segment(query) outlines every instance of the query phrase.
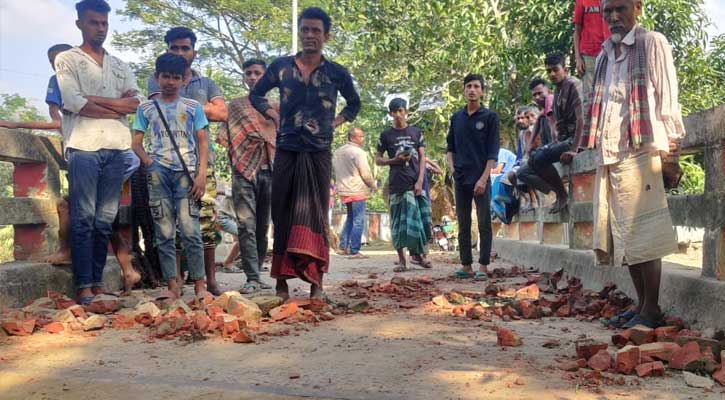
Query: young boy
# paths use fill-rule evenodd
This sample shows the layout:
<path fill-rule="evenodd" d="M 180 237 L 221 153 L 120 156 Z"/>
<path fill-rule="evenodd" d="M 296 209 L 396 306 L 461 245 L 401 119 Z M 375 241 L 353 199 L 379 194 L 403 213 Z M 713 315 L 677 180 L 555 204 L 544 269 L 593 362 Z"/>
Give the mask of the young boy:
<path fill-rule="evenodd" d="M 205 288 L 205 276 L 202 239 L 200 230 L 198 201 L 204 193 L 208 151 L 207 133 L 208 121 L 200 104 L 193 100 L 180 97 L 179 93 L 188 63 L 182 56 L 166 53 L 157 58 L 155 76 L 161 89 L 160 95 L 154 100 L 145 101 L 139 105 L 134 123 L 133 148 L 148 171 L 149 194 L 162 271 L 170 291 L 178 297 L 181 293 L 177 278 L 175 236 L 177 223 L 180 231 L 183 247 L 186 251 L 190 275 L 198 296 Z M 155 100 L 162 111 L 183 159 L 183 163 L 179 158 L 157 109 Z M 143 137 L 147 130 L 151 133 L 151 156 L 143 149 Z M 184 168 L 184 163 L 194 178 L 190 183 Z"/>
<path fill-rule="evenodd" d="M 430 261 L 426 260 L 427 244 L 432 236 L 430 206 L 423 190 L 426 158 L 425 153 L 425 143 L 420 129 L 407 125 L 407 105 L 404 99 L 396 98 L 391 100 L 388 107 L 390 115 L 393 119 L 393 126 L 381 133 L 377 148 L 376 164 L 382 166 L 390 166 L 389 185 L 393 243 L 399 257 L 398 265 L 393 271 L 403 272 L 408 270 L 405 254 L 405 248 L 409 249 L 414 262 L 425 268 L 432 268 Z M 383 156 L 387 151 L 388 159 Z"/>

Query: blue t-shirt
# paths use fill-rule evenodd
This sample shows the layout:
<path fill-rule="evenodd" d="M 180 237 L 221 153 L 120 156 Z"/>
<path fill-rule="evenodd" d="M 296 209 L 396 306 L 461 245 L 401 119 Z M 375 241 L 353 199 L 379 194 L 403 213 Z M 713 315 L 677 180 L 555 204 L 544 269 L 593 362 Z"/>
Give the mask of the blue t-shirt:
<path fill-rule="evenodd" d="M 53 104 L 56 105 L 62 110 L 63 106 L 60 89 L 57 80 L 56 75 L 54 75 L 49 79 L 45 101 L 49 105 Z"/>
<path fill-rule="evenodd" d="M 183 97 L 172 103 L 158 102 L 173 134 L 185 163 L 190 171 L 195 171 L 198 160 L 196 150 L 197 145 L 196 132 L 206 128 L 209 124 L 202 107 L 197 101 Z M 133 126 L 134 130 L 152 134 L 149 154 L 153 160 L 159 164 L 175 171 L 183 171 L 183 167 L 178 158 L 153 101 L 148 100 L 141 103 L 138 108 Z"/>
<path fill-rule="evenodd" d="M 515 154 L 508 150 L 500 147 L 497 162 L 497 168 L 499 163 L 504 163 L 504 167 L 500 174 L 507 174 L 513 167 L 517 159 Z"/>

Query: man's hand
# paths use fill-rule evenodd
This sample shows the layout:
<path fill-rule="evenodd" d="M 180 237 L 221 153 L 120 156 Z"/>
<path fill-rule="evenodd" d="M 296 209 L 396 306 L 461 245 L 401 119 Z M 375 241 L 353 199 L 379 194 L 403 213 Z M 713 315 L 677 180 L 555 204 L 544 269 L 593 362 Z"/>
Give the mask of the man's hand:
<path fill-rule="evenodd" d="M 205 191 L 206 181 L 206 175 L 199 174 L 194 180 L 194 184 L 190 190 L 190 193 L 193 199 L 199 201 L 203 196 Z"/>
<path fill-rule="evenodd" d="M 577 75 L 581 77 L 585 74 L 586 70 L 585 63 L 582 57 L 578 56 L 577 58 L 576 56 L 576 69 Z"/>
<path fill-rule="evenodd" d="M 479 196 L 484 194 L 486 189 L 486 185 L 488 180 L 487 176 L 486 179 L 480 178 L 476 183 L 474 187 L 474 195 Z"/>
<path fill-rule="evenodd" d="M 0 127 L 10 129 L 15 129 L 18 127 L 18 123 L 16 122 L 8 121 L 4 121 L 0 120 Z"/>
<path fill-rule="evenodd" d="M 121 98 L 128 98 L 137 96 L 140 93 L 136 90 L 128 90 L 121 95 Z"/>
<path fill-rule="evenodd" d="M 570 164 L 573 160 L 577 153 L 574 151 L 570 151 L 563 153 L 560 157 L 560 161 L 561 163 L 566 165 Z"/>
<path fill-rule="evenodd" d="M 145 158 L 147 159 L 142 160 L 143 165 L 148 168 L 149 167 L 153 164 L 153 159 L 150 157 Z"/>
<path fill-rule="evenodd" d="M 410 155 L 398 154 L 391 160 L 396 164 L 401 165 L 399 164 L 404 164 L 411 160 L 412 157 Z"/>
<path fill-rule="evenodd" d="M 414 186 L 414 192 L 416 196 L 421 196 L 423 192 L 423 182 L 419 180 L 419 181 L 416 182 Z"/>
<path fill-rule="evenodd" d="M 266 115 L 274 122 L 276 130 L 279 130 L 280 126 L 280 117 L 278 112 L 272 108 L 270 108 L 266 111 Z"/>

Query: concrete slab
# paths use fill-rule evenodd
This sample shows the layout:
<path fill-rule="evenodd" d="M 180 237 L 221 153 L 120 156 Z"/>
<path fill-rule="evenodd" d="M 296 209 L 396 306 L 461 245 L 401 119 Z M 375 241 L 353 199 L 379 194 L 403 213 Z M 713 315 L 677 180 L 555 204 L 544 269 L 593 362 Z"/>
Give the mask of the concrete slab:
<path fill-rule="evenodd" d="M 522 266 L 538 268 L 542 271 L 553 272 L 562 267 L 568 275 L 580 277 L 586 289 L 600 290 L 606 282 L 612 282 L 631 297 L 636 300 L 636 295 L 626 268 L 601 267 L 595 265 L 594 253 L 590 250 L 572 250 L 565 246 L 543 245 L 536 243 L 495 238 L 493 248 L 501 258 Z M 725 313 L 717 312 L 725 307 L 725 282 L 701 277 L 701 270 L 672 263 L 663 263 L 663 274 L 661 284 L 660 303 L 664 312 L 681 317 L 697 329 L 712 328 L 716 330 L 725 328 Z"/>
<path fill-rule="evenodd" d="M 0 309 L 25 305 L 29 301 L 40 297 L 47 296 L 47 291 L 54 291 L 62 293 L 74 298 L 75 294 L 71 266 L 55 266 L 45 263 L 23 262 L 11 262 L 0 265 Z M 104 272 L 104 282 L 106 291 L 116 291 L 122 289 L 121 273 L 120 268 L 115 258 L 109 256 Z"/>

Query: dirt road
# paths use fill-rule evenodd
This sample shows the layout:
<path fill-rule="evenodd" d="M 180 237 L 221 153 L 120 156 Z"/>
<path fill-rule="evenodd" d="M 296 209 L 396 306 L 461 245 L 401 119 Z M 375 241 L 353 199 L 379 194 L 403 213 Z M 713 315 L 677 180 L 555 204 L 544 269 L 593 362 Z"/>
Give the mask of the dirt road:
<path fill-rule="evenodd" d="M 367 314 L 348 314 L 315 326 L 307 324 L 289 325 L 289 336 L 269 337 L 255 344 L 238 344 L 215 337 L 193 342 L 149 340 L 144 328 L 121 331 L 106 329 L 95 335 L 68 333 L 57 335 L 37 333 L 32 336 L 0 338 L 0 399 L 9 399 L 230 399 L 500 399 L 722 399 L 721 387 L 717 386 L 710 392 L 686 386 L 680 372 L 668 372 L 665 377 L 640 380 L 633 376 L 626 377 L 624 385 L 585 387 L 558 368 L 558 359 L 574 355 L 574 340 L 585 336 L 608 341 L 612 333 L 598 324 L 553 318 L 504 322 L 486 322 L 456 318 L 421 301 L 405 304 L 405 308 L 396 308 L 390 300 L 374 299 L 371 304 L 384 310 Z M 353 261 L 337 256 L 332 256 L 332 273 L 327 276 L 326 291 L 335 301 L 341 298 L 340 283 L 351 279 L 366 281 L 372 273 L 381 281 L 394 277 L 391 251 L 367 251 L 370 259 Z M 450 255 L 433 255 L 435 266 L 432 271 L 416 270 L 405 276 L 427 275 L 433 278 L 447 276 L 455 268 Z M 516 348 L 500 348 L 496 343 L 495 326 L 504 326 L 517 332 L 524 339 L 524 345 Z M 483 284 L 442 280 L 434 283 L 441 290 L 483 290 Z M 230 289 L 240 289 L 244 276 L 237 274 L 221 274 L 221 280 Z M 549 349 L 541 346 L 552 339 L 559 339 L 561 346 Z M 297 297 L 306 295 L 305 287 L 297 285 Z M 505 262 L 497 261 L 495 266 L 507 266 Z"/>

